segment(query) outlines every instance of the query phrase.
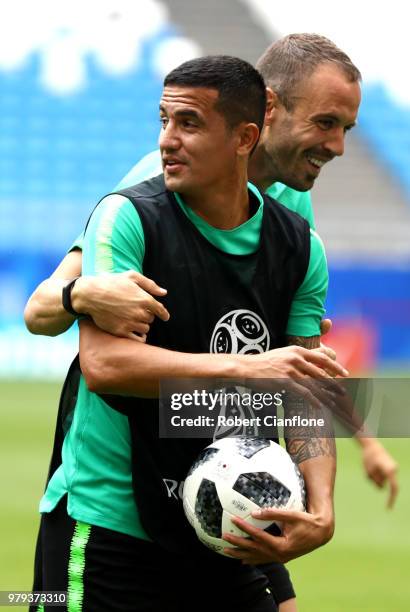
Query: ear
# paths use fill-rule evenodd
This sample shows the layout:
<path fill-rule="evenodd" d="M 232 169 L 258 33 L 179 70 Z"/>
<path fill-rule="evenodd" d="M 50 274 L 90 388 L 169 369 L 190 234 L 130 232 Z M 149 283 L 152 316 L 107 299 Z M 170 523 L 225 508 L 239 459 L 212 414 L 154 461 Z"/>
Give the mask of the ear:
<path fill-rule="evenodd" d="M 266 87 L 266 94 L 267 100 L 265 118 L 265 125 L 271 125 L 274 119 L 277 110 L 280 105 L 279 99 L 276 93 L 270 87 Z"/>
<path fill-rule="evenodd" d="M 249 156 L 253 150 L 257 143 L 260 135 L 259 129 L 257 125 L 253 123 L 242 123 L 238 129 L 238 141 L 237 154 L 240 156 Z"/>

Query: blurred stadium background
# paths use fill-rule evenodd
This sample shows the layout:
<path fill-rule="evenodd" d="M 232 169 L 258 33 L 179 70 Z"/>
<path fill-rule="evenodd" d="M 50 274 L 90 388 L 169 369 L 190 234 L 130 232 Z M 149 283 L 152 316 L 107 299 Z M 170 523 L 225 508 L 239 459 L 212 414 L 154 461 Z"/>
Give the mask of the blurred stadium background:
<path fill-rule="evenodd" d="M 404 4 L 391 0 L 387 10 L 348 0 L 335 12 L 325 1 L 278 3 L 267 0 L 230 0 L 193 3 L 186 0 L 115 0 L 56 2 L 15 0 L 2 6 L 0 24 L 0 345 L 2 501 L 0 509 L 2 526 L 0 588 L 29 588 L 37 505 L 46 472 L 58 387 L 49 381 L 60 381 L 76 351 L 76 330 L 55 339 L 30 336 L 23 327 L 22 307 L 35 286 L 49 275 L 81 230 L 94 204 L 116 184 L 139 158 L 156 148 L 158 132 L 157 108 L 163 75 L 183 60 L 206 53 L 230 53 L 255 62 L 267 45 L 282 35 L 297 31 L 314 31 L 328 36 L 346 51 L 363 72 L 363 97 L 358 126 L 348 137 L 345 156 L 326 167 L 313 193 L 317 226 L 327 248 L 331 278 L 327 310 L 335 325 L 330 343 L 353 372 L 407 372 L 410 362 L 410 84 L 406 78 L 409 47 Z M 389 518 L 383 513 L 383 501 L 363 480 L 353 444 L 343 441 L 337 507 L 340 513 L 339 530 L 333 545 L 293 564 L 302 610 L 394 612 L 409 609 L 399 577 L 409 542 L 404 510 L 410 495 L 403 490 L 398 508 Z M 405 441 L 395 440 L 388 446 L 402 463 L 403 480 L 410 471 Z"/>

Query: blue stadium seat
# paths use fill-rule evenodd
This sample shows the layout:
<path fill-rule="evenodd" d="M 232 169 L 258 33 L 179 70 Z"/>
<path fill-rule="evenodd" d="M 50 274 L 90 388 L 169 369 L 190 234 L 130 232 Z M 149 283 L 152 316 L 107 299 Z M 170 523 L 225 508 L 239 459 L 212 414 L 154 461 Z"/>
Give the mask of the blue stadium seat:
<path fill-rule="evenodd" d="M 363 98 L 359 118 L 359 129 L 370 145 L 375 155 L 383 161 L 398 180 L 405 192 L 410 196 L 410 108 L 403 107 L 393 99 L 382 84 L 364 85 L 363 92 Z"/>

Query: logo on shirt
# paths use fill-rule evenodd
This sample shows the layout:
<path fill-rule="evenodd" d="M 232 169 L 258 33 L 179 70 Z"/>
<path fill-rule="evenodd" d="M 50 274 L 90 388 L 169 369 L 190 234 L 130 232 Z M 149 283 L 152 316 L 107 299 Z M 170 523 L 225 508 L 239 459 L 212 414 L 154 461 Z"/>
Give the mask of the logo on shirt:
<path fill-rule="evenodd" d="M 244 354 L 255 354 L 264 352 L 269 350 L 270 342 L 270 337 L 268 329 L 266 325 L 259 315 L 251 311 L 243 309 L 239 309 L 231 311 L 220 318 L 215 326 L 210 343 L 210 353 L 217 353 Z"/>

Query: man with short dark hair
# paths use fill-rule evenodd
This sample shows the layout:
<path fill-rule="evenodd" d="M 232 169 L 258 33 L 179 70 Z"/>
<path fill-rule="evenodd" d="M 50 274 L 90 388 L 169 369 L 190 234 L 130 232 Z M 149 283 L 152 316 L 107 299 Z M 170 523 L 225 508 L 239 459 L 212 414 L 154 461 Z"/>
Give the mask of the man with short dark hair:
<path fill-rule="evenodd" d="M 148 344 L 106 335 L 87 319 L 80 322 L 80 357 L 82 370 L 72 423 L 66 434 L 62 450 L 62 465 L 53 473 L 42 501 L 43 566 L 42 589 L 67 591 L 80 610 L 192 610 L 208 609 L 217 595 L 223 610 L 273 610 L 274 602 L 262 574 L 251 565 L 280 558 L 282 545 L 274 553 L 267 533 L 255 538 L 258 548 L 246 565 L 211 554 L 199 543 L 182 514 L 182 505 L 167 498 L 163 482 L 168 476 L 181 481 L 204 442 L 158 439 L 156 399 L 161 377 L 282 377 L 297 371 L 310 375 L 346 375 L 346 371 L 324 351 L 284 346 L 292 305 L 300 288 L 312 305 L 304 324 L 310 331 L 309 347 L 319 346 L 319 327 L 327 281 L 326 265 L 322 243 L 303 220 L 247 184 L 247 164 L 262 129 L 266 99 L 263 78 L 248 64 L 236 58 L 217 56 L 187 62 L 166 76 L 160 107 L 161 124 L 160 146 L 164 175 L 104 198 L 92 213 L 85 235 L 83 267 L 86 274 L 133 269 L 152 275 L 168 287 L 167 305 L 174 315 L 168 322 L 153 321 Z M 305 553 L 330 538 L 333 527 L 332 499 L 335 464 L 333 440 L 316 438 L 305 444 L 303 470 L 311 504 L 317 513 L 298 517 L 308 535 L 320 515 L 324 527 L 304 542 Z M 269 350 L 262 354 L 209 354 L 212 331 L 228 310 L 253 313 L 267 329 Z M 292 442 L 288 450 L 298 460 L 299 447 Z M 209 586 L 198 597 L 203 581 Z M 166 588 L 157 589 L 158 577 Z M 241 552 L 230 549 L 233 557 Z"/>

